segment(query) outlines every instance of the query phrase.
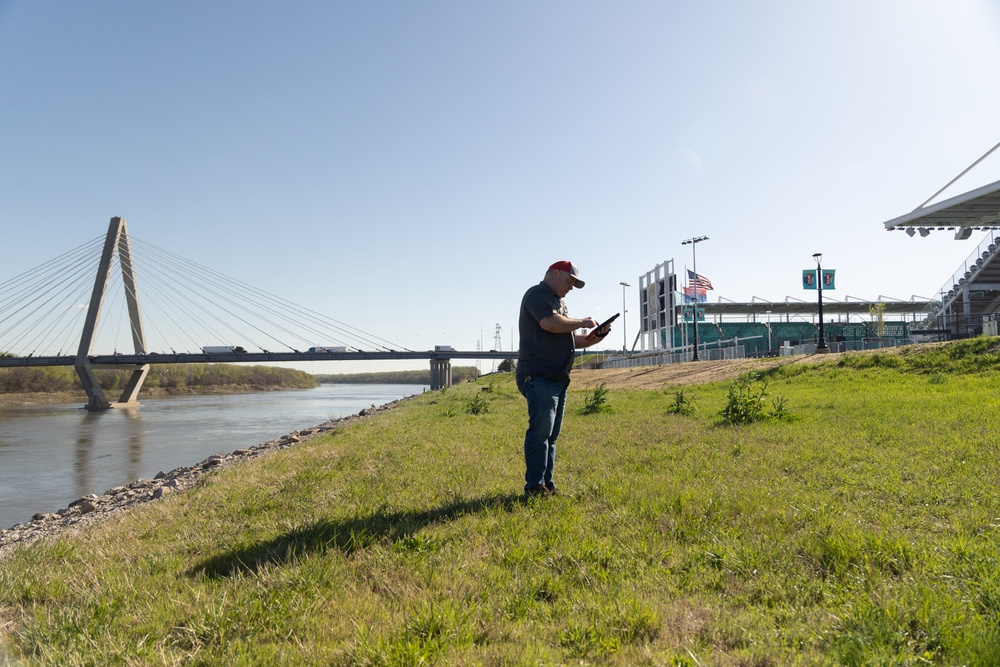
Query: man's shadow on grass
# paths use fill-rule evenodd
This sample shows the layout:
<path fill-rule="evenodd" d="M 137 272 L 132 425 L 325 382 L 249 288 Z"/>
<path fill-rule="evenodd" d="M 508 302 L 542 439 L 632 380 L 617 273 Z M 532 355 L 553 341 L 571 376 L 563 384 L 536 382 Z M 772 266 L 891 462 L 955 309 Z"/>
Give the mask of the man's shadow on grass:
<path fill-rule="evenodd" d="M 511 511 L 515 507 L 523 504 L 522 495 L 512 493 L 498 493 L 467 500 L 457 500 L 439 507 L 422 511 L 388 512 L 382 507 L 370 514 L 335 520 L 323 520 L 296 529 L 272 539 L 237 548 L 209 558 L 192 568 L 190 573 L 215 578 L 223 578 L 242 573 L 254 573 L 270 565 L 279 565 L 308 554 L 324 552 L 331 549 L 350 554 L 380 543 L 394 543 L 413 536 L 426 526 L 453 520 L 465 515 L 491 510 Z"/>

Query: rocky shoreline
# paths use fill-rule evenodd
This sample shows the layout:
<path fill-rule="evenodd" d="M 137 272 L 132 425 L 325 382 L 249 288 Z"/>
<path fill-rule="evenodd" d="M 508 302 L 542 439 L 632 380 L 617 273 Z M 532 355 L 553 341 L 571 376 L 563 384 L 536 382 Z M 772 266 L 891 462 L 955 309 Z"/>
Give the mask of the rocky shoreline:
<path fill-rule="evenodd" d="M 27 545 L 40 539 L 58 536 L 73 531 L 79 530 L 136 506 L 158 500 L 166 495 L 182 492 L 190 488 L 207 473 L 296 445 L 315 436 L 396 406 L 402 399 L 382 405 L 364 409 L 358 413 L 309 428 L 296 431 L 249 448 L 236 450 L 228 454 L 215 454 L 196 464 L 177 468 L 168 472 L 161 471 L 152 479 L 139 479 L 127 485 L 112 488 L 100 496 L 93 494 L 78 499 L 54 513 L 36 513 L 28 523 L 16 524 L 8 529 L 0 530 L 0 560 L 17 547 Z"/>

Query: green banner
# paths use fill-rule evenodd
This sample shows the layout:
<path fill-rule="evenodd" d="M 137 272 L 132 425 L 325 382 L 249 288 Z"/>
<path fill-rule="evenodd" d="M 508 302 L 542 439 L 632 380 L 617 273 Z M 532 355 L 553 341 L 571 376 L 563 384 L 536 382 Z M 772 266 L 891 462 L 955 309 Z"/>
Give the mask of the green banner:
<path fill-rule="evenodd" d="M 802 289 L 814 290 L 818 289 L 817 280 L 817 270 L 812 269 L 802 270 Z M 836 270 L 828 269 L 822 270 L 822 289 L 827 290 L 831 290 L 835 289 L 835 274 Z"/>
<path fill-rule="evenodd" d="M 825 290 L 831 290 L 835 289 L 835 270 L 828 270 L 824 269 L 822 272 L 822 288 Z"/>

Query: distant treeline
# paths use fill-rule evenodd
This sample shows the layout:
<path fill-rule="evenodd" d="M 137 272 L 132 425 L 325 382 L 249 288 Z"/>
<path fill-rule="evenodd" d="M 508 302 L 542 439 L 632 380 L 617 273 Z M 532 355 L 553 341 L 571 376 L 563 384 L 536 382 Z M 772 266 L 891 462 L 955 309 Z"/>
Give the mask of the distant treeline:
<path fill-rule="evenodd" d="M 308 388 L 317 386 L 317 381 L 311 374 L 299 370 L 267 366 L 244 366 L 229 364 L 173 364 L 169 365 L 152 365 L 140 393 L 198 393 L 219 390 L 227 391 Z M 82 391 L 82 386 L 74 369 L 67 366 L 55 367 L 21 367 L 0 369 L 0 393 L 49 393 Z M 95 375 L 104 390 L 113 392 L 124 387 L 131 375 L 131 369 L 113 370 L 94 369 Z"/>
<path fill-rule="evenodd" d="M 425 370 L 414 370 L 375 372 L 348 374 L 318 374 L 314 376 L 320 383 L 369 384 L 430 384 L 430 369 Z M 453 383 L 472 381 L 478 378 L 479 372 L 475 366 L 454 366 L 452 370 L 452 379 Z"/>

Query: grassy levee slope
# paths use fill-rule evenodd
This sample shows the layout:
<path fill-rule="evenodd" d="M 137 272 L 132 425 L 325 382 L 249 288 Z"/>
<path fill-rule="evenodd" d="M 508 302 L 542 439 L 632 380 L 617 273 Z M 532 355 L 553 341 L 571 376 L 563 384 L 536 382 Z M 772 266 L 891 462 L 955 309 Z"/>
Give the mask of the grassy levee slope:
<path fill-rule="evenodd" d="M 593 390 L 572 387 L 557 465 L 558 497 L 520 499 L 525 406 L 510 377 L 494 377 L 404 401 L 400 406 L 290 449 L 212 474 L 198 486 L 74 535 L 18 549 L 0 565 L 0 649 L 25 664 L 94 665 L 481 665 L 988 665 L 1000 663 L 1000 485 L 997 339 L 979 339 L 924 351 L 846 356 L 819 364 L 783 366 L 760 375 L 769 402 L 781 397 L 788 418 L 733 426 L 720 421 L 733 381 L 683 387 L 694 415 L 674 414 L 678 387 L 609 390 L 604 412 L 581 414 Z"/>

